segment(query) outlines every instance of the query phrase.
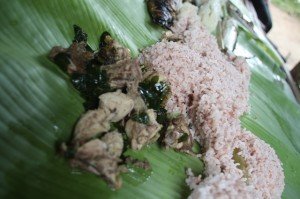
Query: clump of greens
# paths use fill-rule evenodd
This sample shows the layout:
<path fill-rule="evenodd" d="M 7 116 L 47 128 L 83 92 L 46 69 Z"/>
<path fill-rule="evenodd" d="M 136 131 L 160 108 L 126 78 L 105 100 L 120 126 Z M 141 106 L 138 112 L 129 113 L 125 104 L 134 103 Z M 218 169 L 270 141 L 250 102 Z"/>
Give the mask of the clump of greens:
<path fill-rule="evenodd" d="M 111 91 L 115 90 L 109 87 L 108 80 L 107 74 L 105 70 L 102 70 L 98 67 L 91 67 L 86 70 L 87 72 L 82 74 L 80 73 L 73 73 L 71 76 L 71 80 L 74 87 L 80 92 L 81 96 L 83 96 L 85 100 L 84 105 L 85 109 L 88 110 L 97 108 L 99 104 L 99 100 L 98 98 L 100 95 L 110 91 Z"/>
<path fill-rule="evenodd" d="M 144 100 L 149 108 L 153 108 L 153 109 L 157 110 L 162 107 L 163 107 L 167 99 L 170 92 L 169 87 L 166 82 L 167 81 L 160 80 L 160 77 L 158 76 L 153 76 L 145 80 L 139 84 L 139 91 Z"/>
<path fill-rule="evenodd" d="M 157 115 L 157 120 L 160 124 L 164 124 L 168 122 L 167 113 L 166 109 L 164 107 L 169 95 L 170 95 L 170 89 L 166 81 L 160 79 L 160 77 L 155 75 L 146 79 L 142 82 L 140 83 L 138 88 L 139 92 L 146 104 L 148 108 L 154 109 L 156 111 Z"/>

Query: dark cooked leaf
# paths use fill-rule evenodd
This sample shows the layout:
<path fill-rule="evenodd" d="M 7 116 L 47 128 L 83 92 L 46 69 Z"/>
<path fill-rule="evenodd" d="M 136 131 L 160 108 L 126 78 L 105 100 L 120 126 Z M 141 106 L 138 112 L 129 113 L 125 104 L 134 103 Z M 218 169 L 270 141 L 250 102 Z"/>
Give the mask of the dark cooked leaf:
<path fill-rule="evenodd" d="M 157 110 L 161 107 L 163 107 L 164 103 L 166 100 L 169 94 L 169 87 L 165 81 L 161 81 L 159 80 L 159 76 L 154 76 L 150 78 L 145 80 L 139 84 L 139 90 L 140 94 L 145 102 L 147 104 L 148 108 L 153 108 L 151 109 Z"/>
<path fill-rule="evenodd" d="M 108 83 L 108 78 L 105 70 L 102 70 L 98 67 L 94 67 L 96 68 L 92 68 L 88 69 L 86 74 L 73 73 L 71 77 L 71 80 L 74 87 L 80 92 L 81 96 L 85 99 L 84 106 L 86 110 L 92 109 L 96 109 L 98 107 L 99 103 L 99 95 L 100 95 L 107 92 L 114 91 L 110 87 Z"/>
<path fill-rule="evenodd" d="M 87 42 L 88 35 L 81 29 L 83 28 L 78 27 L 80 26 L 74 25 L 73 27 L 75 35 L 74 38 L 73 42 L 79 42 L 77 43 L 82 42 Z"/>

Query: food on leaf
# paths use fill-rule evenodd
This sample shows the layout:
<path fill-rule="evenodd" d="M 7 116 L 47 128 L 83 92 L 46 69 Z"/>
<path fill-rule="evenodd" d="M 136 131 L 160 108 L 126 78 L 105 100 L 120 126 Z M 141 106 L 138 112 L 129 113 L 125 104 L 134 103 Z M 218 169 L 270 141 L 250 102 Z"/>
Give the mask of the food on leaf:
<path fill-rule="evenodd" d="M 153 109 L 148 109 L 146 113 L 148 116 L 149 120 L 147 124 L 145 124 L 139 121 L 135 121 L 131 119 L 127 121 L 126 125 L 125 126 L 125 130 L 127 135 L 131 141 L 131 147 L 136 150 L 140 150 L 143 146 L 153 143 L 159 138 L 159 131 L 161 130 L 162 126 L 162 125 L 157 122 L 156 119 L 156 114 Z"/>

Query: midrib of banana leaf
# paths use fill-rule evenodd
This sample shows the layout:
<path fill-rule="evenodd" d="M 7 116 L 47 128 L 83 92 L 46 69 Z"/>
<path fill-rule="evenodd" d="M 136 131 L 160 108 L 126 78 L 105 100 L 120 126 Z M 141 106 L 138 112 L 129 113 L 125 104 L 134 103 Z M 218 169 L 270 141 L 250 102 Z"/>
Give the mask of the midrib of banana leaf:
<path fill-rule="evenodd" d="M 161 35 L 162 29 L 152 25 L 143 0 L 87 0 L 83 1 L 69 0 L 62 1 L 56 0 L 47 1 L 31 0 L 15 0 L 7 1 L 1 0 L 0 5 L 1 20 L 0 39 L 0 94 L 1 98 L 0 107 L 0 196 L 7 198 L 144 198 L 181 198 L 187 196 L 188 190 L 184 182 L 184 169 L 188 166 L 201 173 L 201 161 L 170 151 L 163 151 L 155 146 L 146 149 L 138 154 L 129 153 L 134 156 L 146 157 L 154 168 L 150 179 L 135 187 L 133 175 L 129 174 L 124 175 L 124 188 L 120 191 L 112 192 L 103 182 L 93 175 L 72 170 L 64 159 L 56 155 L 55 150 L 56 144 L 69 138 L 73 126 L 79 116 L 83 111 L 82 100 L 72 87 L 66 75 L 47 59 L 47 55 L 50 49 L 56 45 L 68 46 L 72 40 L 73 34 L 72 25 L 76 24 L 82 27 L 89 35 L 89 44 L 96 50 L 99 36 L 106 29 L 124 45 L 131 49 L 132 55 L 136 56 L 139 49 L 155 43 Z M 286 179 L 285 198 L 298 198 L 300 188 L 299 177 L 299 153 L 298 149 L 299 143 L 298 135 L 299 123 L 299 107 L 286 93 L 280 83 L 271 81 L 273 73 L 261 75 L 260 70 L 253 71 L 250 87 L 251 94 L 250 98 L 251 110 L 250 114 L 242 118 L 243 125 L 255 134 L 270 143 L 282 160 L 285 171 Z M 263 63 L 255 62 L 251 67 L 264 69 L 269 68 Z M 248 39 L 240 39 L 242 45 L 246 44 Z"/>

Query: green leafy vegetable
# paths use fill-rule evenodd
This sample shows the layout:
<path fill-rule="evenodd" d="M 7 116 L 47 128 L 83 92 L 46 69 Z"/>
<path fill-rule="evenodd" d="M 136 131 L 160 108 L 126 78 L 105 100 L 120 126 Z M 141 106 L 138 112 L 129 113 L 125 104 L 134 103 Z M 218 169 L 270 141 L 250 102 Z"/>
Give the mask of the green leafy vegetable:
<path fill-rule="evenodd" d="M 99 95 L 100 95 L 107 92 L 114 91 L 110 87 L 108 83 L 108 78 L 105 70 L 102 70 L 98 67 L 91 67 L 87 69 L 87 73 L 86 74 L 82 74 L 76 73 L 72 74 L 71 79 L 73 85 L 80 93 L 82 97 L 86 100 L 84 104 L 84 106 L 86 110 L 93 109 L 97 108 L 99 104 Z"/>
<path fill-rule="evenodd" d="M 170 93 L 169 87 L 165 81 L 160 81 L 159 76 L 153 76 L 149 78 L 140 83 L 138 88 L 139 92 L 146 104 L 148 108 L 153 109 L 156 111 L 158 124 L 159 123 L 164 125 L 162 131 L 166 131 L 166 126 L 168 122 L 167 111 L 164 107 L 165 102 L 167 99 Z"/>
<path fill-rule="evenodd" d="M 144 100 L 149 108 L 151 108 L 155 110 L 157 110 L 163 106 L 166 99 L 169 94 L 169 88 L 166 82 L 162 81 L 159 80 L 159 76 L 154 76 L 150 78 L 145 80 L 139 84 L 139 91 Z"/>

